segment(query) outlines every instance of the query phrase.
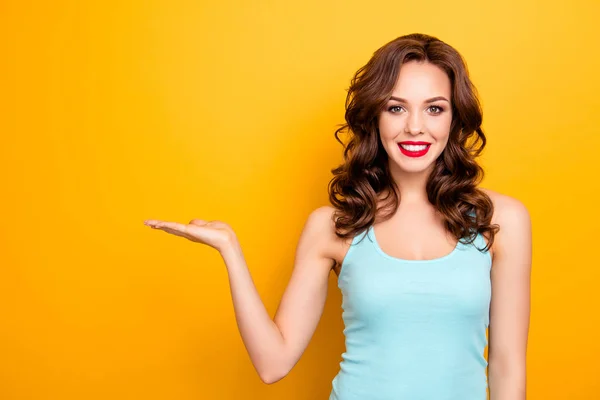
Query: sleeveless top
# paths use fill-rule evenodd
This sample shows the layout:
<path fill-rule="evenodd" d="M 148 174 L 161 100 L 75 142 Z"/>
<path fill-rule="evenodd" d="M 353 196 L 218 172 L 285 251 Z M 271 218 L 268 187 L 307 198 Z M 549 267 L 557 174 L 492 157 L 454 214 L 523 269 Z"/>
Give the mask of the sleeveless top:
<path fill-rule="evenodd" d="M 343 260 L 338 282 L 341 291 L 346 351 L 342 355 L 339 372 L 333 379 L 329 400 L 487 400 L 488 386 L 486 372 L 487 362 L 483 354 L 487 343 L 486 329 L 489 325 L 489 311 L 491 299 L 491 280 L 490 275 L 492 260 L 489 251 L 481 252 L 474 245 L 482 249 L 487 245 L 480 232 L 472 244 L 465 244 L 459 241 L 452 252 L 440 258 L 428 260 L 404 260 L 389 255 L 380 248 L 372 226 L 355 237 Z"/>

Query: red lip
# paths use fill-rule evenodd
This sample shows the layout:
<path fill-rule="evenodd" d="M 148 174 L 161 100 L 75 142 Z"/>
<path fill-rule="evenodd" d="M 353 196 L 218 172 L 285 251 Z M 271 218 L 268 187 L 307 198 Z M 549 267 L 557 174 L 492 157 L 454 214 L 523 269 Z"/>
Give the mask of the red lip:
<path fill-rule="evenodd" d="M 431 146 L 431 143 L 425 142 L 421 142 L 406 141 L 398 143 L 398 148 L 400 149 L 401 153 L 409 157 L 414 157 L 412 158 L 420 157 L 424 156 L 428 151 Z M 427 145 L 425 149 L 420 151 L 410 151 L 403 148 L 400 144 L 413 145 Z"/>

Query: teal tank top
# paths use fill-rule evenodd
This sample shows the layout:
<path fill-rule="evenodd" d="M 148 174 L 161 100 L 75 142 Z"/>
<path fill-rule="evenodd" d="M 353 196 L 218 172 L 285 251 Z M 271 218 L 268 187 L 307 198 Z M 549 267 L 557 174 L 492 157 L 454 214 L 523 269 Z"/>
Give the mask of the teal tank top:
<path fill-rule="evenodd" d="M 487 339 L 486 331 L 489 325 L 489 312 L 491 297 L 491 280 L 490 275 L 492 260 L 489 251 L 481 252 L 474 245 L 482 249 L 487 245 L 481 233 L 472 244 L 465 244 L 460 241 L 452 252 L 440 258 L 429 260 L 404 260 L 389 255 L 380 248 L 372 227 L 355 236 L 342 264 L 338 285 L 342 293 L 342 316 L 344 323 L 345 347 L 339 371 L 333 380 L 329 400 L 486 400 L 489 392 L 486 374 L 487 361 L 484 356 Z"/>

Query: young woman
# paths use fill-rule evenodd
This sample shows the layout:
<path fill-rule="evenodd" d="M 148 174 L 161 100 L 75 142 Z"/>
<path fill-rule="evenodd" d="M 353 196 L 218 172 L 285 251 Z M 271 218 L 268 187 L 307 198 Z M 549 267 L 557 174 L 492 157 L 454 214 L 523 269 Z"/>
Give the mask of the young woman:
<path fill-rule="evenodd" d="M 336 169 L 329 187 L 331 205 L 314 210 L 307 220 L 298 243 L 292 276 L 273 320 L 269 316 L 255 288 L 234 231 L 225 222 L 194 219 L 187 224 L 154 220 L 144 221 L 147 225 L 215 248 L 221 253 L 227 268 L 237 324 L 253 365 L 263 381 L 270 384 L 283 378 L 299 360 L 313 334 L 324 309 L 330 270 L 336 272 L 343 299 L 346 346 L 338 375 L 333 379 L 330 400 L 409 399 L 485 400 L 511 400 L 526 399 L 526 354 L 530 307 L 531 225 L 528 211 L 519 200 L 479 186 L 484 172 L 475 160 L 485 146 L 481 109 L 464 60 L 454 48 L 434 37 L 422 34 L 411 34 L 397 38 L 377 50 L 367 64 L 358 70 L 351 82 L 346 103 L 346 122 L 334 134 L 347 129 L 351 136 L 344 150 L 344 163 Z M 483 357 L 488 344 L 488 361 Z"/>

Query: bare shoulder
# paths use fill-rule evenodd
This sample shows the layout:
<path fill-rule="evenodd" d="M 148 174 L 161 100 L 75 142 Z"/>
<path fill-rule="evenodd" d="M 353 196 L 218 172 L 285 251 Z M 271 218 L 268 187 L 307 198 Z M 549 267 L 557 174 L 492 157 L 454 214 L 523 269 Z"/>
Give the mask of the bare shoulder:
<path fill-rule="evenodd" d="M 528 240 L 531 235 L 531 219 L 530 214 L 526 206 L 519 200 L 513 197 L 485 188 L 480 189 L 489 196 L 494 206 L 494 211 L 492 219 L 492 224 L 499 224 L 500 230 L 497 234 L 493 249 L 494 254 L 502 252 L 502 248 L 515 239 L 519 238 L 523 240 Z"/>
<path fill-rule="evenodd" d="M 345 253 L 349 247 L 351 241 L 339 238 L 335 233 L 335 223 L 333 217 L 335 211 L 334 207 L 326 205 L 319 207 L 311 212 L 308 218 L 307 226 L 311 225 L 311 230 L 318 239 L 319 246 L 323 256 L 331 260 L 332 267 L 336 267 L 344 257 Z M 338 271 L 334 269 L 336 273 Z"/>
<path fill-rule="evenodd" d="M 521 219 L 526 217 L 529 220 L 529 213 L 525 205 L 519 199 L 485 188 L 480 189 L 489 196 L 494 206 L 494 212 L 492 220 L 493 223 L 508 222 L 507 220 Z"/>

